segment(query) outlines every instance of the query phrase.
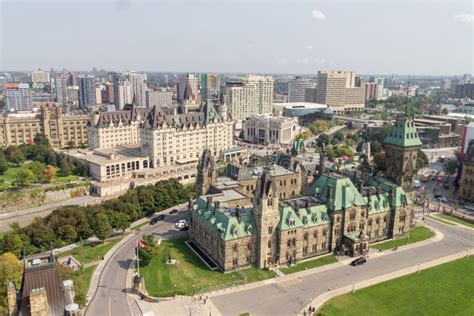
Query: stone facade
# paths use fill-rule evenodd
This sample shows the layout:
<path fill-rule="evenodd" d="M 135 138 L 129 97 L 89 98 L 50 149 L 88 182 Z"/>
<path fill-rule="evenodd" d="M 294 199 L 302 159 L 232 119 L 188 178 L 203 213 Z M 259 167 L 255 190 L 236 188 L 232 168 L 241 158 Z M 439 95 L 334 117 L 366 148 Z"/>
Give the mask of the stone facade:
<path fill-rule="evenodd" d="M 0 146 L 5 147 L 12 145 L 16 146 L 33 142 L 34 137 L 39 133 L 45 134 L 53 148 L 58 149 L 69 148 L 71 144 L 74 147 L 86 147 L 88 144 L 88 132 L 87 127 L 90 116 L 84 115 L 67 115 L 63 113 L 62 108 L 51 105 L 44 105 L 39 112 L 30 111 L 22 112 L 7 113 L 2 116 L 0 120 Z"/>
<path fill-rule="evenodd" d="M 464 153 L 464 158 L 462 168 L 462 172 L 460 182 L 460 187 L 458 192 L 458 196 L 463 199 L 469 201 L 474 201 L 474 140 L 471 140 L 468 148 L 465 154 Z"/>
<path fill-rule="evenodd" d="M 249 142 L 261 144 L 281 144 L 288 145 L 292 143 L 299 131 L 298 121 L 296 118 L 274 117 L 268 114 L 262 114 L 250 117 L 243 121 L 243 139 Z"/>
<path fill-rule="evenodd" d="M 295 183 L 290 182 L 294 176 L 302 177 L 301 173 L 295 172 L 284 175 L 271 167 L 266 167 L 257 171 L 256 181 L 251 177 L 246 176 L 248 169 L 240 168 L 236 177 L 234 165 L 234 174 L 229 174 L 229 178 L 212 179 L 212 175 L 197 184 L 212 183 L 207 189 L 197 191 L 205 194 L 197 197 L 195 204 L 190 208 L 190 237 L 224 272 L 250 266 L 265 268 L 275 264 L 291 264 L 301 260 L 336 251 L 353 256 L 367 254 L 370 243 L 403 235 L 407 232 L 414 219 L 413 204 L 408 195 L 401 187 L 383 178 L 371 178 L 364 182 L 360 179 L 357 189 L 350 178 L 339 174 L 331 173 L 321 174 L 305 191 L 303 197 L 290 194 L 285 196 L 281 193 L 301 189 L 301 179 Z M 203 171 L 209 171 L 213 163 L 207 163 Z"/>

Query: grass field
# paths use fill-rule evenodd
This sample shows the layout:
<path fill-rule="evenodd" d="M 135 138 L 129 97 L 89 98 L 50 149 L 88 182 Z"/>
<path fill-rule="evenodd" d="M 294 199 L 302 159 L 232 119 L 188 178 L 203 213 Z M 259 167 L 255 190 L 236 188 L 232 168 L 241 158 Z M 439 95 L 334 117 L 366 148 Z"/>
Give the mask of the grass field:
<path fill-rule="evenodd" d="M 235 282 L 242 283 L 246 278 L 248 283 L 275 277 L 274 272 L 252 268 L 248 268 L 237 272 L 229 273 L 223 273 L 217 270 L 211 271 L 189 248 L 185 243 L 186 239 L 164 240 L 160 246 L 158 255 L 146 266 L 140 268 L 140 274 L 144 276 L 146 289 L 151 296 L 166 297 L 173 296 L 174 294 L 189 295 L 215 287 L 229 285 Z M 165 263 L 168 257 L 168 253 L 172 254 L 170 258 L 178 260 L 175 265 L 169 265 Z"/>
<path fill-rule="evenodd" d="M 452 215 L 446 214 L 441 214 L 434 216 L 436 220 L 437 219 L 444 220 L 448 222 L 454 222 L 458 224 L 464 225 L 469 227 L 474 228 L 474 223 L 471 223 L 465 220 L 459 218 Z"/>
<path fill-rule="evenodd" d="M 5 189 L 12 185 L 12 183 L 16 180 L 18 172 L 23 169 L 28 169 L 29 165 L 32 161 L 28 161 L 23 164 L 24 165 L 18 166 L 13 166 L 13 165 L 8 169 L 5 171 L 3 175 L 0 175 L 0 181 L 3 180 L 3 183 L 0 184 L 0 189 Z M 78 179 L 78 176 L 74 175 L 66 176 L 60 176 L 56 175 L 52 180 L 52 183 L 59 184 L 61 184 Z"/>
<path fill-rule="evenodd" d="M 333 255 L 329 255 L 327 256 L 311 260 L 301 263 L 295 265 L 287 268 L 280 268 L 280 271 L 284 273 L 285 274 L 289 274 L 297 272 L 308 269 L 310 269 L 337 262 L 337 258 Z"/>
<path fill-rule="evenodd" d="M 474 255 L 451 262 L 416 273 L 409 275 L 356 291 L 354 294 L 347 294 L 331 299 L 318 310 L 314 315 L 341 315 L 345 316 L 356 315 L 474 315 Z"/>
<path fill-rule="evenodd" d="M 116 244 L 123 238 L 123 236 L 118 238 L 114 238 L 106 241 L 103 243 L 96 245 L 87 245 L 81 246 L 71 250 L 61 253 L 57 256 L 60 258 L 65 257 L 71 255 L 83 264 L 85 264 L 100 260 L 97 258 L 103 256 Z"/>
<path fill-rule="evenodd" d="M 451 226 L 455 226 L 456 224 L 448 220 L 445 220 L 436 216 L 433 216 L 429 215 L 428 218 L 432 219 Z"/>
<path fill-rule="evenodd" d="M 372 248 L 385 250 L 390 249 L 408 244 L 414 243 L 428 239 L 434 236 L 434 232 L 427 228 L 423 226 L 419 226 L 410 230 L 409 237 L 404 237 L 397 239 L 391 240 L 377 244 L 370 247 Z"/>

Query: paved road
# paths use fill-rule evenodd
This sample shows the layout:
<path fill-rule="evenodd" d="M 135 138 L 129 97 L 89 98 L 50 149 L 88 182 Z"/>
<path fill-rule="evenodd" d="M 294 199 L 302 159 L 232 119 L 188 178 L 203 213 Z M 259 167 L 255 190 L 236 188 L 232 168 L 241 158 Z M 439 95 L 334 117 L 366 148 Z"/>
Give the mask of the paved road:
<path fill-rule="evenodd" d="M 474 246 L 474 232 L 468 229 L 444 225 L 426 218 L 426 223 L 440 230 L 446 236 L 441 241 L 410 249 L 393 253 L 369 260 L 365 265 L 357 267 L 346 265 L 333 269 L 307 276 L 300 283 L 284 287 L 273 284 L 239 292 L 212 297 L 211 300 L 223 315 L 237 315 L 248 311 L 253 315 L 293 315 L 299 312 L 312 299 L 329 290 L 349 285 L 353 282 L 357 282 L 429 261 L 465 250 Z"/>
<path fill-rule="evenodd" d="M 173 215 L 166 215 L 165 220 L 144 228 L 135 236 L 122 246 L 111 256 L 100 277 L 98 289 L 87 308 L 86 315 L 112 315 L 117 316 L 126 315 L 130 315 L 126 292 L 126 276 L 128 268 L 134 255 L 136 241 L 140 239 L 145 234 L 153 234 L 158 238 L 160 237 L 164 239 L 177 238 L 185 235 L 187 232 L 181 232 L 175 229 L 173 225 L 176 221 L 187 217 L 186 211 L 181 211 L 177 214 Z"/>
<path fill-rule="evenodd" d="M 53 210 L 62 206 L 71 205 L 81 205 L 81 206 L 93 204 L 98 203 L 107 198 L 103 197 L 103 198 L 88 195 L 87 196 L 83 196 L 53 203 L 31 208 L 16 211 L 2 214 L 0 214 L 0 232 L 4 232 L 10 230 L 9 225 L 14 222 L 18 222 L 21 227 L 25 226 L 32 222 L 35 217 L 41 216 L 45 216 L 51 213 Z"/>

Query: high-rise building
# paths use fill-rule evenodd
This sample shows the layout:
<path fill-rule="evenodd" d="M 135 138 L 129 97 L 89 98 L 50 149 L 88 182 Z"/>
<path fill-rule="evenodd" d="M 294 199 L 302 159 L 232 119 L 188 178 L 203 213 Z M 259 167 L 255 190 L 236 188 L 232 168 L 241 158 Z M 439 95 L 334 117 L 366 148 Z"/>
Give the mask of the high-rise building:
<path fill-rule="evenodd" d="M 220 93 L 220 75 L 218 74 L 201 74 L 200 83 L 200 94 L 203 101 L 210 99 L 218 100 Z"/>
<path fill-rule="evenodd" d="M 378 88 L 377 84 L 373 82 L 367 82 L 365 85 L 365 99 L 368 100 L 372 100 L 376 99 L 378 94 L 377 95 Z"/>
<path fill-rule="evenodd" d="M 78 86 L 78 77 L 76 73 L 69 73 L 68 76 L 67 85 L 70 86 Z"/>
<path fill-rule="evenodd" d="M 385 79 L 383 78 L 374 78 L 374 82 L 377 86 L 377 88 L 376 99 L 379 100 L 383 98 L 384 96 L 384 85 Z"/>
<path fill-rule="evenodd" d="M 196 75 L 192 74 L 187 74 L 182 76 L 179 78 L 178 85 L 177 98 L 179 103 L 183 102 L 184 98 L 184 93 L 188 84 L 189 83 L 193 95 L 197 102 L 199 102 L 200 98 L 199 93 L 199 79 Z"/>
<path fill-rule="evenodd" d="M 31 79 L 33 84 L 35 85 L 39 83 L 43 84 L 47 83 L 48 85 L 50 82 L 50 73 L 46 71 L 41 71 L 40 69 L 37 71 L 33 71 L 31 74 Z"/>
<path fill-rule="evenodd" d="M 5 84 L 6 106 L 6 110 L 16 110 L 20 111 L 25 110 L 31 110 L 33 105 L 30 87 L 29 88 L 29 84 L 22 83 L 18 84 Z"/>
<path fill-rule="evenodd" d="M 289 81 L 288 84 L 288 102 L 311 102 L 314 100 L 310 100 L 312 101 L 306 99 L 306 89 L 314 89 L 316 88 L 316 83 L 304 79 L 300 77 L 296 77 L 295 80 Z M 309 92 L 309 97 L 313 92 L 314 94 L 315 90 L 311 90 L 311 92 Z"/>
<path fill-rule="evenodd" d="M 226 86 L 226 96 L 229 109 L 233 119 L 240 120 L 258 114 L 272 113 L 273 101 L 273 87 L 274 81 L 271 76 L 261 76 L 247 75 L 242 82 L 229 82 Z"/>
<path fill-rule="evenodd" d="M 67 104 L 68 100 L 67 89 L 67 81 L 66 77 L 62 75 L 58 75 L 55 79 L 55 94 L 56 102 L 57 102 L 64 105 Z"/>
<path fill-rule="evenodd" d="M 146 105 L 149 109 L 155 105 L 172 105 L 172 91 L 163 88 L 159 90 L 148 90 L 146 93 Z"/>
<path fill-rule="evenodd" d="M 140 106 L 145 106 L 146 102 L 146 94 L 147 86 L 146 84 L 147 76 L 146 74 L 136 73 L 130 73 L 128 74 L 131 85 L 132 93 L 132 99 L 134 98 L 135 99 L 135 103 Z"/>
<path fill-rule="evenodd" d="M 132 89 L 130 81 L 126 80 L 119 80 L 117 84 L 117 95 L 114 94 L 116 108 L 119 110 L 124 108 L 125 104 L 130 104 L 133 102 L 133 98 Z"/>
<path fill-rule="evenodd" d="M 474 100 L 474 83 L 469 83 L 467 84 L 460 84 L 456 85 L 455 90 L 455 97 L 458 98 L 468 98 Z"/>
<path fill-rule="evenodd" d="M 342 113 L 346 111 L 363 111 L 365 104 L 365 87 L 355 87 L 355 73 L 347 71 L 320 71 L 318 74 L 317 103 L 326 104 L 332 108 L 335 113 Z"/>
<path fill-rule="evenodd" d="M 78 78 L 79 84 L 79 107 L 84 108 L 92 105 L 96 105 L 96 95 L 95 82 L 95 78 L 91 76 L 81 76 Z"/>
<path fill-rule="evenodd" d="M 441 90 L 445 91 L 446 90 L 450 90 L 452 86 L 452 84 L 451 79 L 443 79 L 441 83 Z"/>

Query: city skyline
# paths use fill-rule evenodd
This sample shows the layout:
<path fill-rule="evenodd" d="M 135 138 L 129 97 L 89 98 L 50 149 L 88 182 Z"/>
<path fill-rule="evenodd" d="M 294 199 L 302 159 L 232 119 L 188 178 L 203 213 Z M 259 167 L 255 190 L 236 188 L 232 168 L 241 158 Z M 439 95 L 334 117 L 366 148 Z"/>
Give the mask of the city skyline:
<path fill-rule="evenodd" d="M 31 3 L 2 1 L 2 32 L 0 68 L 6 70 L 63 69 L 106 69 L 171 72 L 270 73 L 316 74 L 318 70 L 347 69 L 362 74 L 452 75 L 473 72 L 472 45 L 474 17 L 471 2 L 441 3 L 424 2 L 408 3 L 382 2 L 318 3 L 300 2 L 292 4 L 282 2 L 234 3 L 193 2 L 187 3 L 121 1 L 117 2 L 84 3 L 72 2 L 67 3 L 51 2 Z M 75 12 L 77 23 L 71 23 L 70 12 Z M 443 59 L 449 58 L 449 63 L 438 63 Z M 16 23 L 21 18 L 25 23 Z M 438 44 L 441 37 L 444 44 Z M 33 25 L 42 25 L 34 29 Z"/>

